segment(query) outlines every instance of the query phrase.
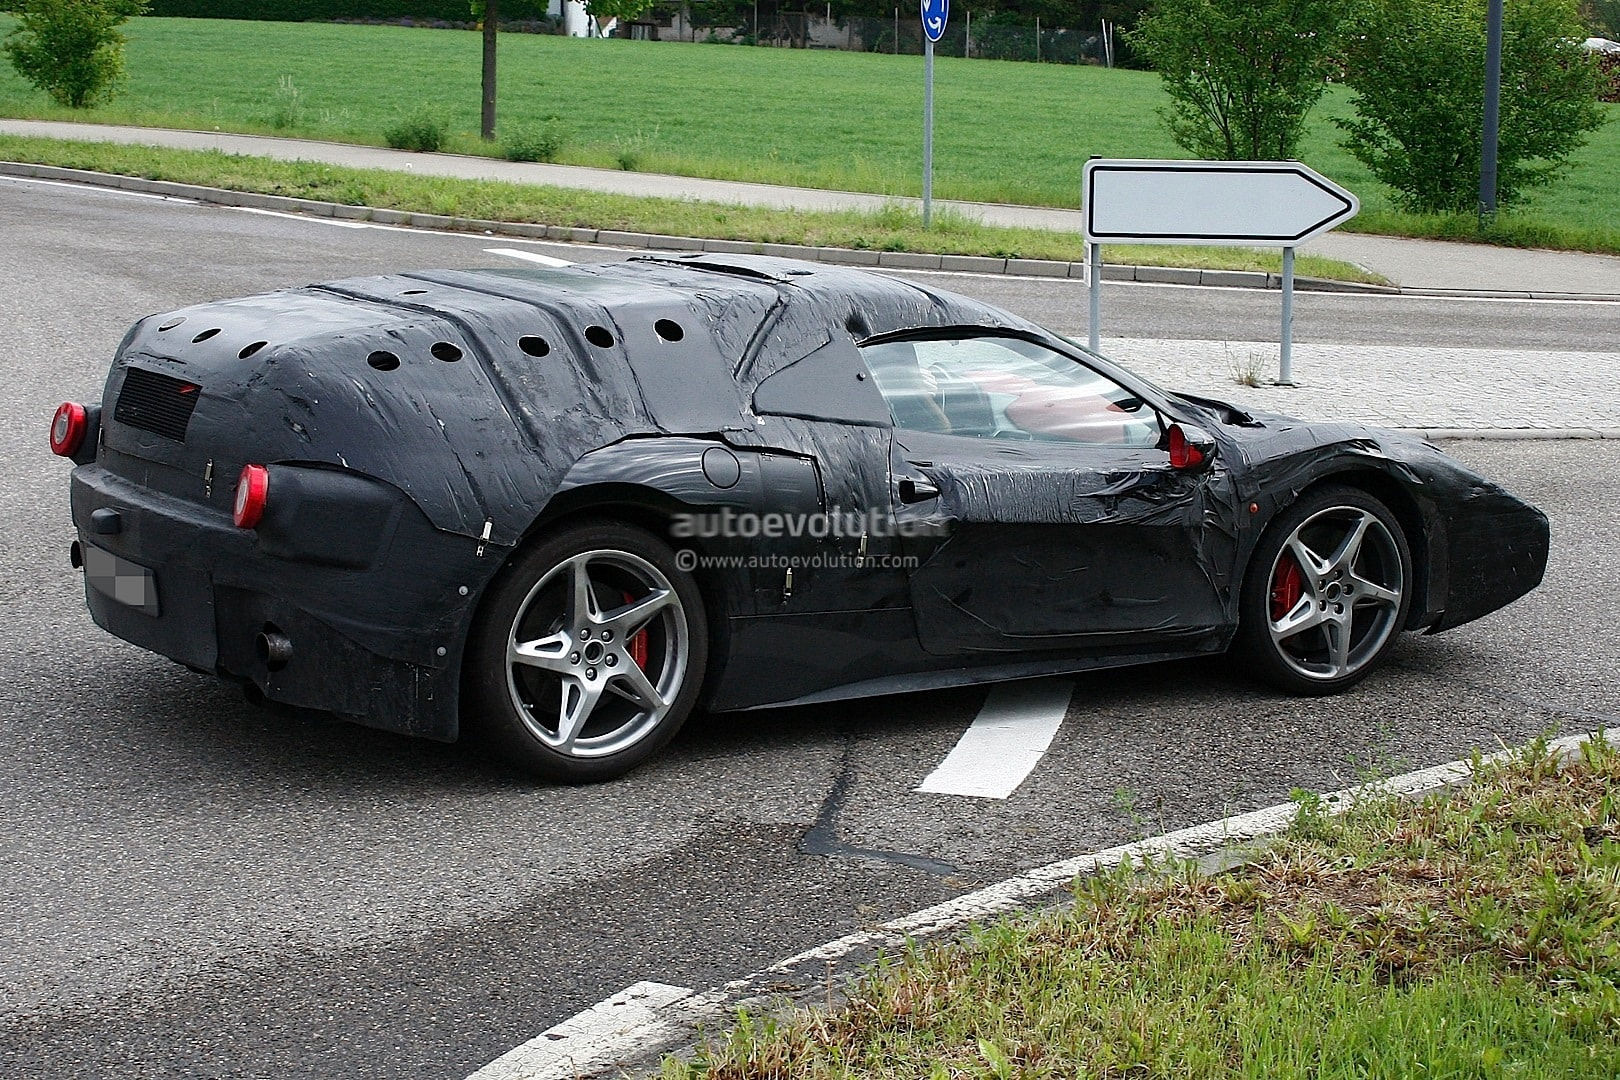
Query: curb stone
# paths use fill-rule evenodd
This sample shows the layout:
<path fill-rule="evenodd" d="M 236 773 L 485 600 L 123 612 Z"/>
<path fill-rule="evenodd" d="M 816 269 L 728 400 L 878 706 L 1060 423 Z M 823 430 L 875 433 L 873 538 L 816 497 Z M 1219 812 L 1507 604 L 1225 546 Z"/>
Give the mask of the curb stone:
<path fill-rule="evenodd" d="M 699 238 L 457 217 L 335 203 L 28 163 L 0 161 L 0 175 L 71 182 L 193 200 L 199 202 L 380 224 L 627 248 L 770 255 L 846 265 L 1085 280 L 1088 266 L 1084 262 L 848 249 Z M 1261 273 L 1105 264 L 1103 280 L 1280 289 L 1280 277 Z M 1297 276 L 1296 287 L 1300 290 L 1399 293 L 1399 288 Z"/>

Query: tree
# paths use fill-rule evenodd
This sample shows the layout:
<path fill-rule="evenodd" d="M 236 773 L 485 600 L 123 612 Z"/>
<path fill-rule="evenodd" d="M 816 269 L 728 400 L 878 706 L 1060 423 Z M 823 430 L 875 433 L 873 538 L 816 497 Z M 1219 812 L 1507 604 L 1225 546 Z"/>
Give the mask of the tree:
<path fill-rule="evenodd" d="M 471 11 L 482 23 L 481 121 L 481 137 L 488 142 L 494 140 L 496 123 L 498 22 L 499 18 L 499 0 L 470 0 Z"/>
<path fill-rule="evenodd" d="M 1597 36 L 1613 40 L 1620 39 L 1620 0 L 1583 0 L 1580 4 L 1580 14 L 1591 36 Z"/>
<path fill-rule="evenodd" d="M 126 40 L 118 29 L 128 18 L 145 12 L 145 0 L 0 0 L 0 10 L 17 15 L 20 22 L 7 36 L 3 47 L 19 74 L 66 107 L 84 108 L 112 95 L 123 72 L 123 50 Z"/>
<path fill-rule="evenodd" d="M 652 8 L 655 0 L 586 0 L 586 11 L 593 17 L 617 18 L 621 23 L 627 23 L 635 20 Z"/>
<path fill-rule="evenodd" d="M 1348 134 L 1343 145 L 1395 192 L 1398 205 L 1415 212 L 1467 212 L 1476 208 L 1480 181 L 1486 40 L 1486 0 L 1366 0 L 1360 34 L 1349 54 L 1346 81 L 1354 92 L 1355 118 L 1336 121 Z M 1520 201 L 1528 190 L 1552 181 L 1566 166 L 1568 157 L 1604 119 L 1596 103 L 1598 92 L 1596 65 L 1580 46 L 1584 33 L 1572 0 L 1508 0 L 1504 10 L 1498 163 L 1498 205 Z"/>
<path fill-rule="evenodd" d="M 1159 73 L 1173 106 L 1160 112 L 1176 142 L 1197 157 L 1230 160 L 1292 158 L 1303 131 L 1305 116 L 1321 97 L 1335 64 L 1346 5 L 1340 0 L 1159 0 L 1156 11 L 1142 18 L 1127 38 Z"/>

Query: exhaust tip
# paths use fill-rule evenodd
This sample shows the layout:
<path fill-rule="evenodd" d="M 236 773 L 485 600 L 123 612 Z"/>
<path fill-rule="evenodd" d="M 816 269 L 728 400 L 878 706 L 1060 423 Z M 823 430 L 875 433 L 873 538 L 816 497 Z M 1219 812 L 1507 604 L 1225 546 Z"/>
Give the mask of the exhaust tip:
<path fill-rule="evenodd" d="M 270 672 L 279 671 L 286 667 L 293 655 L 293 645 L 289 638 L 272 624 L 268 624 L 255 638 L 254 645 L 257 656 Z"/>

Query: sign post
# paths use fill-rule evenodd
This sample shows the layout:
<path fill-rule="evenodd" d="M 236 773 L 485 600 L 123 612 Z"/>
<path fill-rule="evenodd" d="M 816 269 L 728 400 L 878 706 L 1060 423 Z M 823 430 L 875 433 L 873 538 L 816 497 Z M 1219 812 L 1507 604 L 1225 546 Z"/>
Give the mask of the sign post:
<path fill-rule="evenodd" d="M 1086 163 L 1083 174 L 1085 239 L 1090 248 L 1090 347 L 1096 352 L 1100 333 L 1101 243 L 1233 245 L 1279 247 L 1283 250 L 1282 311 L 1278 384 L 1292 386 L 1291 349 L 1295 246 L 1344 222 L 1360 211 L 1357 196 L 1298 162 L 1186 161 L 1093 158 Z"/>
<path fill-rule="evenodd" d="M 925 42 L 925 78 L 923 156 L 923 227 L 930 227 L 931 213 L 933 161 L 933 125 L 934 47 L 943 35 L 949 14 L 949 0 L 920 0 L 920 13 Z"/>

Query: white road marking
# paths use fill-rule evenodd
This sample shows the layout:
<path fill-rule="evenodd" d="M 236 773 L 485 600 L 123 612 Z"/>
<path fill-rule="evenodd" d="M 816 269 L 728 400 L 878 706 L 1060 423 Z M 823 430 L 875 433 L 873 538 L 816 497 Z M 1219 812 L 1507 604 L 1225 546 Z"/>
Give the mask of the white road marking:
<path fill-rule="evenodd" d="M 11 176 L 7 175 L 0 178 L 8 181 L 74 189 L 78 191 L 90 191 L 97 194 L 152 199 L 188 205 L 201 205 L 198 201 L 193 199 L 156 193 L 140 192 L 118 188 L 97 186 L 74 182 L 59 181 L 37 178 Z"/>
<path fill-rule="evenodd" d="M 341 219 L 323 216 L 271 210 L 257 207 L 227 206 L 223 208 L 251 214 L 308 222 L 313 222 L 351 229 L 364 229 L 385 228 L 385 226 L 357 220 Z"/>
<path fill-rule="evenodd" d="M 659 1029 L 659 1010 L 692 996 L 693 990 L 654 982 L 639 982 L 562 1022 L 468 1076 L 468 1080 L 566 1080 L 595 1073 L 618 1063 L 640 1046 L 650 1030 Z M 663 1022 L 673 1030 L 677 1026 L 672 1020 Z"/>
<path fill-rule="evenodd" d="M 506 248 L 486 248 L 485 253 L 500 255 L 551 267 L 564 267 L 576 265 L 571 261 L 544 255 L 539 253 Z"/>
<path fill-rule="evenodd" d="M 1067 711 L 1075 685 L 1066 679 L 1043 679 L 993 686 L 979 714 L 951 752 L 914 791 L 994 799 L 1007 799 L 1036 767 L 1055 735 Z"/>

